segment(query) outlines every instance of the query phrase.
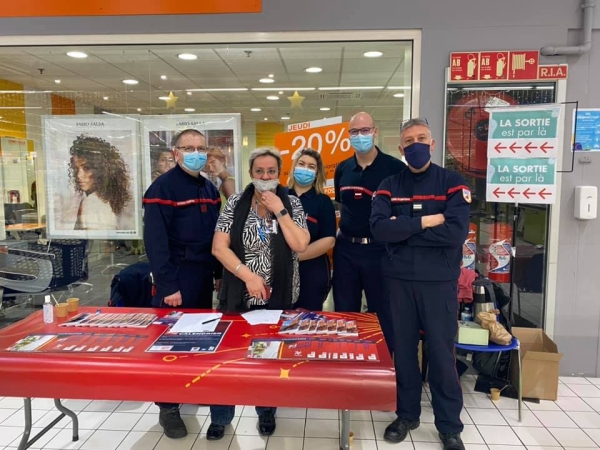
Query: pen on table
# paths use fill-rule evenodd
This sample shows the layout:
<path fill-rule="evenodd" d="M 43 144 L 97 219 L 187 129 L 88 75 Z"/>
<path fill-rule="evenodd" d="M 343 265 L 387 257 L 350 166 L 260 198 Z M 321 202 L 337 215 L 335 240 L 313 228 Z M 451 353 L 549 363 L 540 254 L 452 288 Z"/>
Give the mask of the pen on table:
<path fill-rule="evenodd" d="M 215 318 L 204 322 L 202 322 L 202 326 L 203 325 L 219 320 L 221 318 Z"/>

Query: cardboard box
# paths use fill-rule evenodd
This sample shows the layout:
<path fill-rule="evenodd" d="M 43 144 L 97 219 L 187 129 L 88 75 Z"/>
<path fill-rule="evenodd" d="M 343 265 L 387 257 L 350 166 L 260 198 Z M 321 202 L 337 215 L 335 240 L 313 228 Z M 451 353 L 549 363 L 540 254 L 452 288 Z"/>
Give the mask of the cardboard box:
<path fill-rule="evenodd" d="M 487 346 L 489 343 L 489 330 L 482 328 L 478 323 L 467 321 L 459 321 L 459 326 L 456 341 L 461 344 Z"/>
<path fill-rule="evenodd" d="M 557 398 L 560 368 L 560 361 L 563 356 L 558 350 L 557 345 L 540 329 L 512 327 L 512 334 L 520 341 L 522 368 L 522 397 L 527 398 L 532 398 L 555 401 Z M 514 386 L 518 386 L 518 363 L 515 350 L 511 363 L 511 380 Z"/>

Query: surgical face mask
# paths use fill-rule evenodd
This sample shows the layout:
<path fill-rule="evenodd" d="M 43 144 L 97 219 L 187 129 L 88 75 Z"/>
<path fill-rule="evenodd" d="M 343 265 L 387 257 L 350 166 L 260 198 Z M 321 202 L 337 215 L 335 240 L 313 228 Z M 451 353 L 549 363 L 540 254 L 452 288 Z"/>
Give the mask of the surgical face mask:
<path fill-rule="evenodd" d="M 252 179 L 252 182 L 256 190 L 260 192 L 264 192 L 268 191 L 275 192 L 279 184 L 279 179 L 264 180 L 260 179 Z"/>
<path fill-rule="evenodd" d="M 191 153 L 183 153 L 183 159 L 182 163 L 184 167 L 193 172 L 200 172 L 204 167 L 206 163 L 207 159 L 207 153 L 199 153 L 195 151 Z"/>
<path fill-rule="evenodd" d="M 430 161 L 431 155 L 431 149 L 430 144 L 423 143 L 419 142 L 416 142 L 404 148 L 404 156 L 408 165 L 413 168 L 417 170 L 421 169 Z"/>
<path fill-rule="evenodd" d="M 351 146 L 359 153 L 363 154 L 369 152 L 373 147 L 374 142 L 374 138 L 372 134 L 368 135 L 363 135 L 359 134 L 356 136 L 350 136 L 350 142 Z"/>
<path fill-rule="evenodd" d="M 310 185 L 314 182 L 316 175 L 316 171 L 314 170 L 303 167 L 296 167 L 293 174 L 296 182 L 302 186 L 306 186 Z"/>

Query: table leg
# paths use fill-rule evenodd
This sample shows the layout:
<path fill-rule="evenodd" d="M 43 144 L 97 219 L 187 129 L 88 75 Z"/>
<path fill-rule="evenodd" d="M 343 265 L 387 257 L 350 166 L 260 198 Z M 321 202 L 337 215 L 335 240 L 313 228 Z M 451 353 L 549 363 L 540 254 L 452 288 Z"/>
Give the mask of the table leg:
<path fill-rule="evenodd" d="M 63 417 L 66 415 L 71 418 L 73 426 L 73 442 L 79 441 L 79 437 L 78 433 L 79 429 L 78 424 L 78 419 L 76 413 L 70 410 L 63 405 L 61 403 L 60 399 L 54 399 L 55 407 L 61 412 Z"/>
<path fill-rule="evenodd" d="M 32 423 L 31 398 L 24 398 L 25 425 L 25 429 L 21 440 L 18 447 L 18 450 L 24 450 L 28 448 L 29 437 L 31 433 Z"/>
<path fill-rule="evenodd" d="M 350 410 L 341 410 L 342 420 L 341 431 L 340 446 L 340 450 L 350 450 Z"/>

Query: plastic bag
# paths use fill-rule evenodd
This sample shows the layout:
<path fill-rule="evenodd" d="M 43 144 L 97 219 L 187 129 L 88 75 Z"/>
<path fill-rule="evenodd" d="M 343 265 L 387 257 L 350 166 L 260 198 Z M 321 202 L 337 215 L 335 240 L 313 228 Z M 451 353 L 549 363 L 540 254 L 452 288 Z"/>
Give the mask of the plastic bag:
<path fill-rule="evenodd" d="M 504 326 L 498 322 L 496 316 L 500 313 L 499 310 L 490 310 L 492 311 L 478 313 L 478 318 L 480 319 L 482 328 L 489 330 L 490 334 L 490 341 L 499 345 L 508 345 L 512 342 L 512 337 L 510 333 L 506 330 Z"/>

